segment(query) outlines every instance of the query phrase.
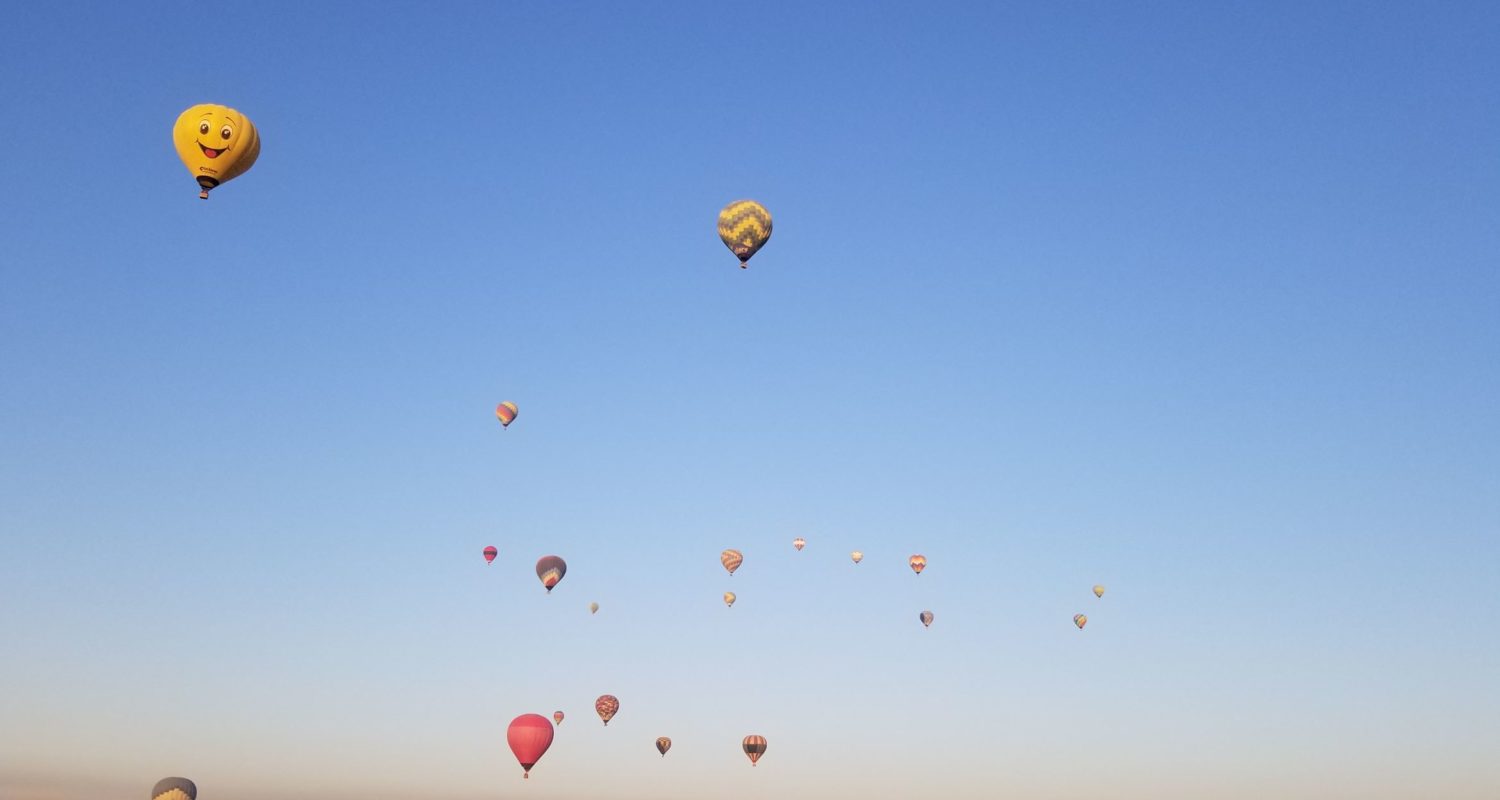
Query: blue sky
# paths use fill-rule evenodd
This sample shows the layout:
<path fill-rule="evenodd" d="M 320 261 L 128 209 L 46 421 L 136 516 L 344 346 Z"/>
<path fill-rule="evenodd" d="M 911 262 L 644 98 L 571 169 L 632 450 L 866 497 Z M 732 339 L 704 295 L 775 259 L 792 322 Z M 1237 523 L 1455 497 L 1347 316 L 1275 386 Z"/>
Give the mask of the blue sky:
<path fill-rule="evenodd" d="M 981 4 L 358 6 L 342 3 L 136 9 L 114 4 L 29 4 L 10 13 L 0 60 L 0 636 L 0 793 L 24 799 L 142 797 L 165 774 L 193 777 L 203 798 L 534 798 L 1495 797 L 1500 787 L 1493 578 L 1500 561 L 1500 104 L 1500 13 L 1491 4 L 1072 4 Z M 240 108 L 261 130 L 260 162 L 205 203 L 170 146 L 171 121 L 201 101 Z M 761 200 L 776 218 L 773 239 L 743 272 L 715 236 L 716 210 L 742 196 Z M 570 716 L 525 784 L 503 737 L 512 716 L 563 709 Z M 569 575 L 547 596 L 531 566 L 549 552 L 568 559 Z M 770 742 L 753 771 L 738 746 L 751 732 Z M 604 692 L 623 704 L 608 729 L 590 711 Z M 520 404 L 518 421 L 502 432 L 491 411 L 504 398 Z M 716 559 L 729 546 L 747 558 L 731 579 Z"/>

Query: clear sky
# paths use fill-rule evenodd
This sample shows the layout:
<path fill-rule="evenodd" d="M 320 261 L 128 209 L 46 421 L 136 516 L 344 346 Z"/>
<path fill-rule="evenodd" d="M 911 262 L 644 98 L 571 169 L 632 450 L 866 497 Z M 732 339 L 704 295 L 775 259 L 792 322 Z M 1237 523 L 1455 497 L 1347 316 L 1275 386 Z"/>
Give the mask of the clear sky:
<path fill-rule="evenodd" d="M 194 778 L 202 800 L 582 798 L 1492 798 L 1500 795 L 1500 647 L 1488 630 L 1500 606 L 1500 7 L 1492 3 L 1064 3 L 221 4 L 19 3 L 7 9 L 0 56 L 0 796 L 22 800 L 141 798 L 165 775 Z M 204 202 L 170 144 L 175 116 L 203 101 L 242 109 L 262 132 L 259 164 Z M 743 272 L 713 230 L 718 208 L 748 196 L 773 212 L 775 236 Z M 528 782 L 504 742 L 510 718 L 561 709 L 569 716 Z M 532 565 L 549 552 L 568 559 L 568 577 L 548 596 Z M 603 692 L 623 705 L 608 729 L 591 712 Z M 770 746 L 753 770 L 738 743 L 753 732 Z M 492 408 L 517 401 L 519 420 L 502 432 Z M 746 554 L 732 579 L 717 563 L 726 546 Z"/>

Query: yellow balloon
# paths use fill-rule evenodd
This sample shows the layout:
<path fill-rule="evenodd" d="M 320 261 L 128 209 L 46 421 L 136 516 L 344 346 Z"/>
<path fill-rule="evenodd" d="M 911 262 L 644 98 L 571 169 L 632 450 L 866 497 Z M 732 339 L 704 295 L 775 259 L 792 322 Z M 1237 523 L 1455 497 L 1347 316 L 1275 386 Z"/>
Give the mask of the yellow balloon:
<path fill-rule="evenodd" d="M 257 130 L 247 117 L 235 109 L 213 104 L 201 104 L 189 108 L 179 116 L 173 128 L 173 139 L 178 155 L 200 186 L 200 198 L 207 199 L 211 189 L 246 172 L 256 161 L 260 152 L 260 142 Z"/>
<path fill-rule="evenodd" d="M 717 228 L 722 241 L 739 259 L 741 268 L 746 268 L 748 260 L 770 239 L 772 228 L 772 219 L 765 207 L 752 200 L 737 200 L 726 205 L 719 214 Z"/>

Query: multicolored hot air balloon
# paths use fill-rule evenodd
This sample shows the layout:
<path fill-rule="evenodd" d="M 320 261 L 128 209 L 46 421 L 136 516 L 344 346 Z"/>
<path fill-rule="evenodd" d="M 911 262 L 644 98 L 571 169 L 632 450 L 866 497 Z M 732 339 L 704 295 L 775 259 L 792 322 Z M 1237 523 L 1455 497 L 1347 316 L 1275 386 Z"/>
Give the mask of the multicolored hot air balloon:
<path fill-rule="evenodd" d="M 1074 616 L 1073 620 L 1075 624 L 1079 629 L 1083 629 L 1087 622 L 1087 617 L 1081 613 Z"/>
<path fill-rule="evenodd" d="M 801 537 L 798 537 L 793 540 L 793 545 L 796 550 L 800 552 L 804 548 L 806 543 L 805 539 Z"/>
<path fill-rule="evenodd" d="M 246 172 L 254 165 L 260 153 L 260 142 L 256 128 L 245 115 L 235 109 L 213 104 L 200 104 L 190 108 L 180 114 L 173 127 L 173 141 L 179 157 L 200 186 L 200 198 L 206 200 L 213 188 Z"/>
<path fill-rule="evenodd" d="M 856 565 L 862 561 L 864 554 L 860 550 L 852 551 L 850 555 L 852 560 Z"/>
<path fill-rule="evenodd" d="M 924 555 L 916 554 L 909 557 L 909 565 L 915 573 L 920 574 L 925 568 L 927 562 Z"/>
<path fill-rule="evenodd" d="M 596 712 L 606 726 L 619 710 L 619 701 L 615 696 L 606 694 L 601 696 L 596 700 L 595 707 Z"/>
<path fill-rule="evenodd" d="M 563 559 L 554 555 L 541 557 L 536 565 L 536 573 L 549 594 L 550 592 L 564 576 L 567 570 L 567 565 Z"/>
<path fill-rule="evenodd" d="M 731 576 L 732 576 L 743 562 L 743 557 L 739 550 L 729 549 L 721 552 L 721 563 Z"/>
<path fill-rule="evenodd" d="M 589 607 L 591 614 L 596 614 L 599 608 L 599 604 L 596 602 L 590 602 Z"/>
<path fill-rule="evenodd" d="M 754 767 L 759 759 L 765 752 L 767 748 L 767 743 L 764 737 L 757 735 L 751 735 L 745 737 L 742 744 L 743 749 L 749 758 Z"/>
<path fill-rule="evenodd" d="M 930 611 L 924 611 L 920 613 L 919 618 L 925 628 L 930 626 L 934 620 L 934 614 Z"/>
<path fill-rule="evenodd" d="M 1105 587 L 1101 585 L 1095 585 L 1093 588 L 1093 592 L 1097 598 L 1101 598 L 1105 592 Z"/>
<path fill-rule="evenodd" d="M 196 787 L 193 781 L 180 777 L 168 777 L 157 782 L 153 788 L 151 796 L 152 800 L 196 800 Z"/>
<path fill-rule="evenodd" d="M 555 723 L 560 726 L 565 717 L 565 713 L 560 710 L 553 712 L 553 719 Z"/>
<path fill-rule="evenodd" d="M 724 592 L 723 598 L 726 606 L 732 607 L 737 598 L 736 594 L 732 592 Z"/>
<path fill-rule="evenodd" d="M 668 737 L 658 737 L 656 741 L 656 747 L 661 755 L 664 756 L 671 747 L 673 741 Z"/>
<path fill-rule="evenodd" d="M 495 413 L 503 428 L 507 428 L 514 420 L 518 413 L 518 407 L 514 402 L 506 401 L 497 405 Z"/>
<path fill-rule="evenodd" d="M 510 724 L 507 731 L 507 738 L 510 748 L 523 768 L 523 777 L 529 779 L 529 771 L 545 753 L 553 742 L 554 732 L 552 725 L 546 718 L 536 714 L 524 714 L 515 718 Z"/>
<path fill-rule="evenodd" d="M 487 563 L 492 563 L 498 554 L 498 550 L 493 546 L 486 546 L 483 551 L 483 555 Z"/>
<path fill-rule="evenodd" d="M 772 232 L 772 219 L 768 211 L 760 204 L 752 200 L 739 200 L 730 203 L 721 210 L 718 219 L 718 231 L 721 239 L 740 261 L 740 266 L 746 269 L 748 260 L 766 244 Z"/>

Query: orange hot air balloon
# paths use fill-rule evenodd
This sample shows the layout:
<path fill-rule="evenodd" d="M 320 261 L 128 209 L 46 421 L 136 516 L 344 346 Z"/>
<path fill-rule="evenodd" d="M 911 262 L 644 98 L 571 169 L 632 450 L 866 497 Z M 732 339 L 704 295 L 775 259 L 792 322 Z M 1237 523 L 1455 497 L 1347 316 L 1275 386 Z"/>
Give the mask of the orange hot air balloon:
<path fill-rule="evenodd" d="M 596 700 L 595 707 L 596 712 L 606 726 L 619 710 L 619 701 L 615 696 L 606 694 L 601 696 Z"/>
<path fill-rule="evenodd" d="M 793 545 L 796 550 L 800 552 L 805 546 L 806 542 L 802 537 L 798 537 L 793 540 Z"/>
<path fill-rule="evenodd" d="M 487 563 L 492 563 L 495 558 L 497 557 L 498 553 L 497 549 L 493 546 L 486 546 L 483 551 L 483 555 Z"/>
<path fill-rule="evenodd" d="M 512 721 L 507 731 L 507 739 L 509 745 L 523 769 L 523 777 L 529 778 L 529 771 L 549 748 L 553 740 L 554 732 L 552 725 L 542 716 L 535 714 L 523 714 Z"/>
<path fill-rule="evenodd" d="M 934 614 L 930 611 L 924 611 L 920 613 L 919 618 L 925 627 L 930 627 L 930 626 L 934 620 Z"/>
<path fill-rule="evenodd" d="M 550 595 L 550 592 L 564 576 L 567 570 L 567 565 L 563 559 L 553 554 L 539 559 L 536 565 L 536 573 Z"/>
<path fill-rule="evenodd" d="M 1087 622 L 1087 617 L 1081 613 L 1074 616 L 1073 620 L 1075 624 L 1079 629 L 1083 629 Z"/>
<path fill-rule="evenodd" d="M 745 737 L 742 744 L 743 749 L 749 758 L 754 767 L 760 758 L 765 752 L 767 748 L 767 743 L 764 737 L 757 735 L 751 735 Z"/>
<path fill-rule="evenodd" d="M 561 722 L 565 719 L 565 715 L 563 711 L 559 710 L 553 713 L 553 719 L 555 723 L 560 726 Z"/>
<path fill-rule="evenodd" d="M 927 562 L 924 555 L 916 554 L 910 557 L 909 564 L 915 573 L 920 574 L 925 568 Z"/>
<path fill-rule="evenodd" d="M 727 607 L 732 607 L 737 598 L 736 594 L 732 592 L 725 592 L 723 598 Z"/>
<path fill-rule="evenodd" d="M 852 551 L 850 555 L 852 560 L 856 565 L 862 561 L 864 554 L 860 550 Z"/>
<path fill-rule="evenodd" d="M 672 740 L 668 737 L 658 737 L 656 741 L 656 747 L 661 755 L 664 757 L 667 751 L 671 748 Z"/>
<path fill-rule="evenodd" d="M 729 549 L 721 552 L 721 563 L 728 572 L 732 576 L 743 562 L 743 557 L 739 550 Z"/>
<path fill-rule="evenodd" d="M 518 413 L 518 407 L 514 402 L 506 401 L 497 405 L 495 413 L 503 428 L 507 428 L 514 420 Z"/>

